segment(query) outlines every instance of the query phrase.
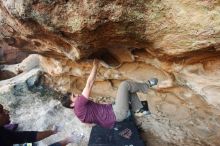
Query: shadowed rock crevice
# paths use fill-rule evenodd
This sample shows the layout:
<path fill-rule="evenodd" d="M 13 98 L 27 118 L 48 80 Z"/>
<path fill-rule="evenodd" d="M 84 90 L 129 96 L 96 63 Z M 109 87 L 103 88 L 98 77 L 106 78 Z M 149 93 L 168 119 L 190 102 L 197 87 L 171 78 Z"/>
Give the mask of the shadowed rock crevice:
<path fill-rule="evenodd" d="M 122 63 L 106 49 L 103 48 L 102 51 L 100 51 L 89 56 L 88 59 L 92 59 L 96 58 L 102 61 L 106 66 L 107 67 L 116 67 L 120 66 L 120 63 Z"/>
<path fill-rule="evenodd" d="M 184 64 L 195 64 L 199 62 L 206 62 L 212 60 L 218 59 L 220 55 L 220 51 L 217 49 L 220 47 L 209 46 L 211 47 L 201 48 L 201 50 L 192 51 L 187 53 L 177 55 L 173 56 L 165 54 L 161 53 L 163 52 L 153 50 L 151 49 L 147 49 L 148 52 L 155 57 L 156 57 L 162 61 L 169 62 L 183 63 L 184 61 Z"/>
<path fill-rule="evenodd" d="M 14 64 L 19 63 L 28 56 L 31 52 L 29 51 L 21 50 L 17 48 L 12 47 L 4 43 L 3 42 L 0 46 L 0 64 Z"/>
<path fill-rule="evenodd" d="M 4 80 L 9 79 L 16 76 L 17 75 L 12 72 L 8 71 L 0 70 L 0 80 Z"/>

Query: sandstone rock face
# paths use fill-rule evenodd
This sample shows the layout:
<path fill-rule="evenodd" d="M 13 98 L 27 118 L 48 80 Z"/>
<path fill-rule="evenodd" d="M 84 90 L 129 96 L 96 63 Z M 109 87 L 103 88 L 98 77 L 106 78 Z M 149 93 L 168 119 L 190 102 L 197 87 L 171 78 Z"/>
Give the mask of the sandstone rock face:
<path fill-rule="evenodd" d="M 108 49 L 133 48 L 143 48 L 156 53 L 157 57 L 163 54 L 172 55 L 179 55 L 184 53 L 208 48 L 212 48 L 214 52 L 218 51 L 219 44 L 220 40 L 219 36 L 220 30 L 220 25 L 219 2 L 214 0 L 206 1 L 201 2 L 197 0 L 189 1 L 179 0 L 174 2 L 173 0 L 159 1 L 155 0 L 147 1 L 133 1 L 135 0 L 123 1 L 119 0 L 113 1 L 71 1 L 61 0 L 51 1 L 41 0 L 37 1 L 27 0 L 21 0 L 17 1 L 11 0 L 1 0 L 1 38 L 12 46 L 31 51 L 41 53 L 48 56 L 52 55 L 58 57 L 65 56 L 70 59 L 75 60 L 88 57 L 95 52 Z"/>
<path fill-rule="evenodd" d="M 29 55 L 30 53 L 22 51 L 17 48 L 12 47 L 7 44 L 3 43 L 2 45 L 1 43 L 0 52 L 0 65 L 5 64 L 14 64 L 19 63 Z"/>
<path fill-rule="evenodd" d="M 183 145 L 196 146 L 211 145 L 215 146 L 219 145 L 218 137 L 219 138 L 219 102 L 218 94 L 220 85 L 219 84 L 218 67 L 219 62 L 218 60 L 208 61 L 204 63 L 199 63 L 191 65 L 172 63 L 165 63 L 153 58 L 154 59 L 144 59 L 136 54 L 137 60 L 143 60 L 130 63 L 123 63 L 119 68 L 110 68 L 100 67 L 97 77 L 97 81 L 93 89 L 92 97 L 98 102 L 110 103 L 114 101 L 119 84 L 122 80 L 131 79 L 140 82 L 147 81 L 150 77 L 155 76 L 159 78 L 159 84 L 169 86 L 171 87 L 159 91 L 149 90 L 148 94 L 139 94 L 140 98 L 148 101 L 149 107 L 152 114 L 150 116 L 137 119 L 137 123 L 141 125 L 144 131 L 143 136 L 146 141 L 146 144 L 153 146 L 164 145 L 170 146 L 171 145 Z M 41 58 L 42 65 L 45 71 L 49 73 L 48 78 L 50 77 L 49 83 L 54 88 L 63 92 L 70 91 L 80 94 L 84 86 L 91 67 L 88 62 L 75 64 L 68 60 L 64 61 L 56 61 L 52 59 L 45 58 Z"/>
<path fill-rule="evenodd" d="M 219 139 L 220 137 L 220 100 L 219 96 L 220 86 L 220 3 L 216 0 L 206 0 L 202 1 L 196 0 L 168 0 L 164 1 L 154 0 L 138 0 L 140 1 L 130 0 L 125 1 L 121 0 L 110 1 L 100 0 L 93 1 L 43 0 L 30 1 L 32 0 L 0 0 L 0 32 L 1 48 L 8 51 L 6 45 L 25 52 L 41 54 L 39 60 L 34 57 L 27 59 L 24 67 L 18 65 L 10 66 L 5 66 L 1 70 L 5 72 L 8 71 L 14 73 L 11 77 L 18 74 L 30 71 L 34 66 L 36 62 L 41 68 L 45 72 L 46 82 L 52 88 L 63 92 L 70 91 L 80 94 L 84 86 L 87 76 L 89 75 L 93 58 L 98 58 L 102 61 L 93 90 L 92 96 L 95 101 L 109 103 L 114 101 L 118 86 L 122 80 L 130 79 L 141 82 L 145 81 L 152 77 L 159 77 L 159 86 L 170 86 L 164 90 L 156 91 L 150 89 L 147 95 L 139 94 L 142 100 L 148 100 L 150 110 L 153 115 L 137 119 L 137 123 L 139 123 L 144 130 L 143 137 L 148 145 L 152 146 L 165 145 L 170 146 L 175 145 L 180 146 L 184 145 L 191 146 L 216 146 L 220 145 Z M 1 86 L 7 87 L 5 81 L 1 81 Z M 32 102 L 31 100 L 27 105 L 31 106 Z M 5 56 L 0 54 L 0 59 Z M 3 101 L 7 106 L 7 100 Z"/>

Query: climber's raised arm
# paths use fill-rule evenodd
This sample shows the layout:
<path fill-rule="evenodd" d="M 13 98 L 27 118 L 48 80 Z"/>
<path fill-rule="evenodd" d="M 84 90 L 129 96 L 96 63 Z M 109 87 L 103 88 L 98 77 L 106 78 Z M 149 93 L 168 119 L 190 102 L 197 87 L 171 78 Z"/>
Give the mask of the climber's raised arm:
<path fill-rule="evenodd" d="M 89 98 L 90 92 L 91 90 L 96 77 L 97 70 L 99 65 L 99 61 L 96 59 L 94 59 L 93 63 L 93 67 L 90 74 L 88 78 L 85 86 L 82 92 L 82 95 L 86 97 L 87 98 Z"/>

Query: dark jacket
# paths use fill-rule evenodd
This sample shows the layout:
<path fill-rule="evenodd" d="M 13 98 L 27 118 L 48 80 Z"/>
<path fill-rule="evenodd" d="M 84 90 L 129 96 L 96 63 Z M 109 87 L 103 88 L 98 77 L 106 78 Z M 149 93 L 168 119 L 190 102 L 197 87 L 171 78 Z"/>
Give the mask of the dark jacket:
<path fill-rule="evenodd" d="M 13 131 L 3 128 L 5 127 L 0 126 L 0 146 L 12 146 L 14 144 L 20 144 L 27 143 L 31 143 L 36 141 L 37 133 L 36 131 Z"/>

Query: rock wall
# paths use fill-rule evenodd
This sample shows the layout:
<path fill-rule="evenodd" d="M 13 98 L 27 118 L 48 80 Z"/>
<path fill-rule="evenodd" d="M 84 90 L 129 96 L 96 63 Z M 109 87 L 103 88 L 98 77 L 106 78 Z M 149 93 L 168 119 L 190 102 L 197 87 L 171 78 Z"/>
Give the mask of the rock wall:
<path fill-rule="evenodd" d="M 52 1 L 48 0 L 20 0 L 16 1 L 12 0 L 0 0 L 0 41 L 1 39 L 0 47 L 10 51 L 9 47 L 5 47 L 5 44 L 16 49 L 30 53 L 34 53 L 42 55 L 39 62 L 42 69 L 45 73 L 47 85 L 54 89 L 64 92 L 69 91 L 80 93 L 84 86 L 86 79 L 90 72 L 92 59 L 97 58 L 102 61 L 92 93 L 95 101 L 112 103 L 116 94 L 118 86 L 122 80 L 130 79 L 141 82 L 145 81 L 151 77 L 158 77 L 160 86 L 168 86 L 170 87 L 160 91 L 150 90 L 147 95 L 140 94 L 141 100 L 148 100 L 150 110 L 153 115 L 137 119 L 137 123 L 139 123 L 143 129 L 143 135 L 148 145 L 152 146 L 165 145 L 169 146 L 176 145 L 180 146 L 184 145 L 193 146 L 216 146 L 220 145 L 219 141 L 220 135 L 220 114 L 219 116 L 220 104 L 219 94 L 220 88 L 220 79 L 219 75 L 220 71 L 220 3 L 216 0 L 206 0 L 202 1 L 196 0 L 167 0 L 163 1 L 155 0 L 139 0 L 89 1 L 85 0 L 81 1 L 57 0 Z M 29 71 L 33 67 L 30 63 L 26 69 L 19 66 L 10 67 L 6 66 L 1 70 L 6 71 L 10 71 L 16 74 Z"/>
<path fill-rule="evenodd" d="M 219 101 L 218 94 L 220 85 L 219 84 L 219 67 L 218 69 L 219 60 L 206 61 L 205 63 L 188 64 L 168 63 L 161 62 L 155 58 L 149 59 L 141 58 L 142 52 L 139 57 L 136 53 L 137 61 L 129 63 L 123 63 L 119 68 L 106 68 L 102 66 L 99 70 L 92 94 L 93 100 L 99 102 L 110 103 L 114 101 L 119 83 L 123 80 L 130 79 L 140 82 L 145 81 L 153 76 L 159 77 L 159 84 L 162 86 L 171 86 L 160 91 L 150 90 L 147 95 L 139 94 L 140 98 L 148 101 L 149 108 L 152 113 L 150 116 L 137 119 L 137 123 L 140 124 L 144 131 L 143 136 L 147 144 L 151 146 L 165 145 L 169 146 L 172 145 L 207 146 L 211 145 L 215 146 L 219 145 Z M 43 63 L 42 65 L 50 75 L 49 74 L 50 79 L 49 83 L 54 88 L 63 92 L 70 91 L 80 94 L 84 86 L 91 67 L 91 62 L 76 64 L 67 60 L 63 62 L 52 60 L 54 59 L 41 58 Z"/>
<path fill-rule="evenodd" d="M 0 65 L 9 64 L 14 64 L 19 63 L 29 55 L 30 53 L 22 51 L 17 48 L 12 47 L 5 43 L 2 43 L 0 49 Z"/>
<path fill-rule="evenodd" d="M 204 49 L 210 47 L 215 52 L 219 50 L 219 44 L 220 40 L 219 36 L 220 28 L 219 2 L 215 0 L 200 1 L 198 0 L 189 1 L 181 0 L 175 1 L 171 0 L 161 1 L 156 0 L 146 1 L 142 0 L 138 1 L 131 0 L 127 1 L 120 0 L 110 1 L 75 1 L 57 0 L 53 1 L 41 0 L 36 1 L 26 0 L 21 0 L 17 1 L 11 0 L 1 0 L 1 25 L 1 38 L 12 46 L 25 50 L 29 50 L 40 53 L 47 56 L 66 57 L 72 60 L 76 60 L 89 57 L 93 53 L 107 49 L 134 48 L 142 48 L 146 49 L 150 52 L 154 52 L 158 57 L 163 54 L 170 55 L 178 55 L 193 51 Z"/>

